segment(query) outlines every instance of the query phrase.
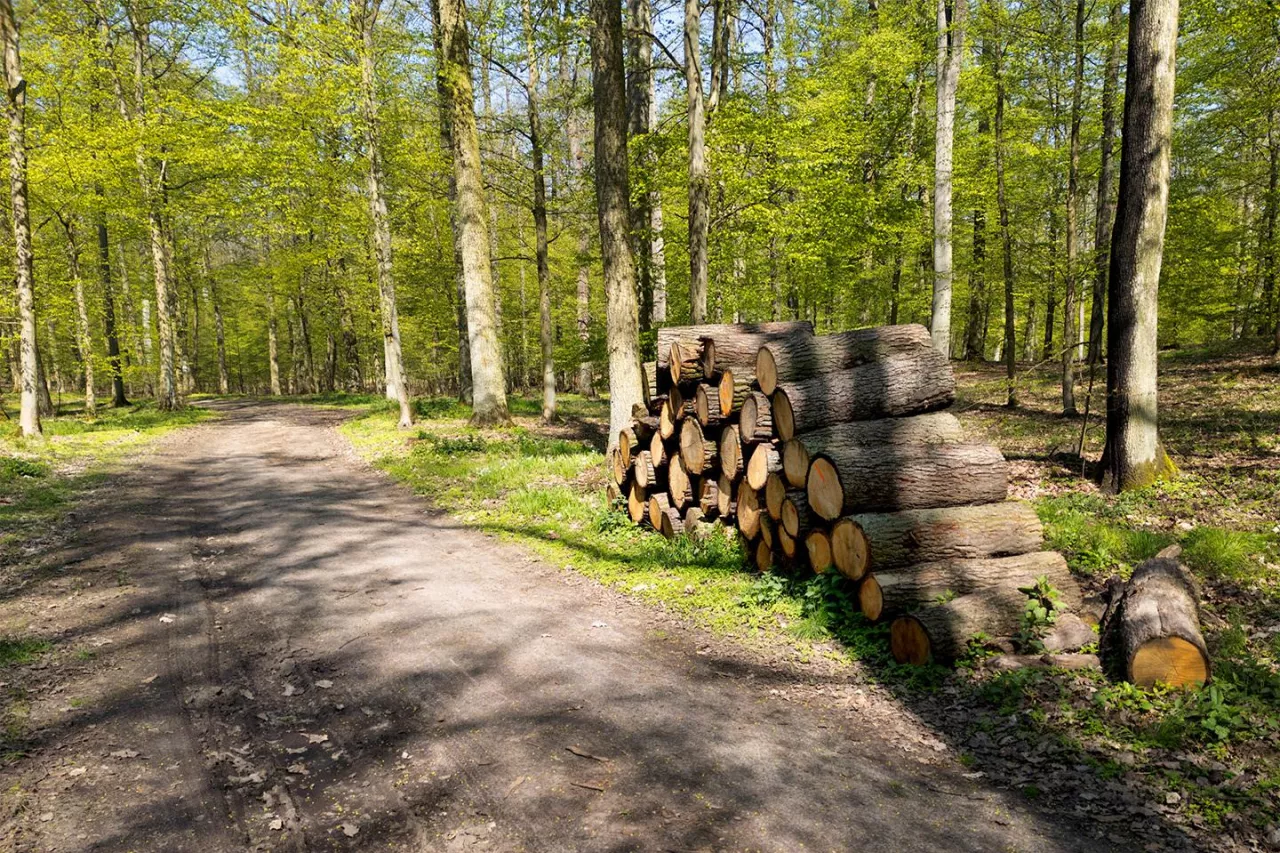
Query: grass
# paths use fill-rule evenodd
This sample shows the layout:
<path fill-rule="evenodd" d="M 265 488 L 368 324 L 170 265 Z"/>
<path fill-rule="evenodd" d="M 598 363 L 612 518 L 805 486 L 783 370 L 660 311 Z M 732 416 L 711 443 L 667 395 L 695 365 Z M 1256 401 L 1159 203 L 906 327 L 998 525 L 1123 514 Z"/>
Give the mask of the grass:
<path fill-rule="evenodd" d="M 16 665 L 28 664 L 52 648 L 51 642 L 39 638 L 7 636 L 0 638 L 0 669 Z"/>
<path fill-rule="evenodd" d="M 169 431 L 213 417 L 213 413 L 192 407 L 178 412 L 164 412 L 147 403 L 119 409 L 104 409 L 94 418 L 66 406 L 64 415 L 43 419 L 44 436 L 22 438 L 13 419 L 0 422 L 0 564 L 10 562 L 23 546 L 61 518 L 80 494 L 101 483 L 114 464 L 149 441 Z M 9 408 L 10 400 L 0 399 L 0 405 Z"/>

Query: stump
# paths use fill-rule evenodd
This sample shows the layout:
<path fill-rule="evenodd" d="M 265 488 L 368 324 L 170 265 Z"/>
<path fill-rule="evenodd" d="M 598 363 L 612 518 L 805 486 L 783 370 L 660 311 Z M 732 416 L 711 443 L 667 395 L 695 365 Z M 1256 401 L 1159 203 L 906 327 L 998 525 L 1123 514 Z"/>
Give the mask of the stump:
<path fill-rule="evenodd" d="M 746 467 L 745 478 L 748 484 L 754 489 L 765 489 L 769 475 L 775 473 L 782 473 L 782 461 L 775 442 L 759 443 L 752 452 Z"/>
<path fill-rule="evenodd" d="M 887 513 L 866 513 L 839 519 L 832 528 L 833 559 L 841 573 L 856 580 L 870 568 L 882 572 L 917 564 L 944 560 L 1010 556 L 1036 551 L 1042 545 L 1042 526 L 1031 505 L 1015 501 L 1004 501 L 987 505 L 910 510 Z"/>
<path fill-rule="evenodd" d="M 893 355 L 933 348 L 926 327 L 916 324 L 858 329 L 838 334 L 807 337 L 796 336 L 764 343 L 755 357 L 755 374 L 763 392 L 771 395 L 780 383 L 851 368 L 866 363 L 885 359 Z"/>
<path fill-rule="evenodd" d="M 739 423 L 741 439 L 746 445 L 773 439 L 772 407 L 768 397 L 757 391 L 751 391 L 741 406 Z"/>
<path fill-rule="evenodd" d="M 1007 492 L 1007 465 L 998 448 L 983 444 L 947 444 L 920 446 L 884 445 L 880 446 L 832 448 L 812 461 L 806 486 L 810 505 L 820 517 L 832 521 L 843 515 L 870 510 L 916 509 L 999 502 L 1005 499 Z"/>
<path fill-rule="evenodd" d="M 955 382 L 949 363 L 945 356 L 931 348 L 927 350 L 895 355 L 883 360 L 842 371 L 818 375 L 800 381 L 781 383 L 770 397 L 773 421 L 778 436 L 784 440 L 831 424 L 919 414 L 946 407 L 954 401 Z"/>
<path fill-rule="evenodd" d="M 1207 683 L 1211 676 L 1211 661 L 1200 629 L 1198 588 L 1187 569 L 1177 560 L 1181 550 L 1175 545 L 1137 567 L 1128 583 L 1111 585 L 1108 606 L 1101 623 L 1100 654 L 1111 674 L 1143 687 L 1151 687 L 1158 683 L 1176 687 L 1191 687 Z"/>
<path fill-rule="evenodd" d="M 916 416 L 841 423 L 818 429 L 784 442 L 782 450 L 784 470 L 787 479 L 794 487 L 804 487 L 812 457 L 843 448 L 885 444 L 906 445 L 956 443 L 964 441 L 963 427 L 954 416 L 944 411 Z"/>

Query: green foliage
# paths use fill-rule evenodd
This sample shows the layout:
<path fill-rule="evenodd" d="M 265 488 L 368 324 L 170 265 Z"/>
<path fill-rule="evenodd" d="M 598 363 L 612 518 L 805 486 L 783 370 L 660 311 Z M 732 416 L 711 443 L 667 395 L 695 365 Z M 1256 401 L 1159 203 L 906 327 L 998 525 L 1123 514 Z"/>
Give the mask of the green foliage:
<path fill-rule="evenodd" d="M 1214 578 L 1227 578 L 1238 581 L 1248 581 L 1258 579 L 1268 573 L 1264 559 L 1272 551 L 1272 540 L 1266 535 L 1211 527 L 1197 527 L 1186 534 L 1182 541 L 1183 548 L 1182 559 L 1192 568 L 1204 576 Z"/>
<path fill-rule="evenodd" d="M 0 668 L 29 663 L 52 648 L 52 644 L 46 640 L 28 637 L 0 636 Z"/>

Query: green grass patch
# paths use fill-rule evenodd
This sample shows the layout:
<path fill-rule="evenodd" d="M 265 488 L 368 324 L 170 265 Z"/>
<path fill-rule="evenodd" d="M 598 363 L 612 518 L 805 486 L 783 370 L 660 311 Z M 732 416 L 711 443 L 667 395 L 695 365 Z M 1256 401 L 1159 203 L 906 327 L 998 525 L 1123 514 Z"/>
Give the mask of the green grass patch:
<path fill-rule="evenodd" d="M 49 641 L 33 638 L 8 636 L 0 638 L 0 668 L 30 663 L 53 647 Z"/>
<path fill-rule="evenodd" d="M 1251 581 L 1260 579 L 1267 574 L 1266 557 L 1274 544 L 1272 538 L 1262 534 L 1229 530 L 1212 527 L 1197 527 L 1187 533 L 1183 540 L 1183 560 L 1199 573 L 1212 578 L 1227 578 L 1237 581 Z"/>

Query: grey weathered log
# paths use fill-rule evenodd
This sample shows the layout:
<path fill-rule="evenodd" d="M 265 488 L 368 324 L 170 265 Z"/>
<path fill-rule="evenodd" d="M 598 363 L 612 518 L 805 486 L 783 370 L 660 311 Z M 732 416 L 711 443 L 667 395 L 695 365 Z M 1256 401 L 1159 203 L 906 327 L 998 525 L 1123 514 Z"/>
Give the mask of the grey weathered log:
<path fill-rule="evenodd" d="M 768 342 L 762 345 L 756 357 L 754 372 L 765 394 L 772 394 L 778 383 L 799 380 L 820 374 L 843 370 L 870 362 L 882 360 L 896 354 L 909 353 L 932 347 L 928 330 L 917 323 L 859 329 L 838 334 L 809 337 L 797 337 Z"/>
<path fill-rule="evenodd" d="M 657 366 L 661 370 L 669 369 L 669 355 L 671 345 L 678 342 L 693 343 L 708 337 L 713 338 L 723 334 L 734 335 L 748 333 L 786 334 L 790 332 L 805 331 L 812 333 L 812 324 L 807 321 L 777 321 L 773 322 L 738 324 L 705 324 L 682 326 L 667 326 L 659 328 L 656 333 Z"/>
<path fill-rule="evenodd" d="M 1096 654 L 1049 654 L 1025 655 L 1003 654 L 983 661 L 983 667 L 992 671 L 1005 672 L 1027 669 L 1101 670 L 1101 662 Z"/>
<path fill-rule="evenodd" d="M 954 401 L 955 381 L 948 359 L 936 350 L 928 349 L 893 355 L 885 359 L 845 370 L 822 374 L 791 382 L 780 383 L 770 398 L 773 407 L 772 418 L 777 435 L 784 440 L 809 431 L 839 423 L 919 414 L 946 407 Z"/>
<path fill-rule="evenodd" d="M 785 442 L 782 448 L 784 471 L 790 484 L 795 487 L 804 487 L 812 458 L 834 448 L 853 446 L 888 444 L 926 444 L 955 443 L 964 441 L 964 430 L 957 418 L 946 412 L 934 412 L 921 415 L 841 423 L 807 432 Z"/>
<path fill-rule="evenodd" d="M 1053 653 L 1075 651 L 1086 645 L 1098 642 L 1099 636 L 1095 629 L 1074 613 L 1065 613 L 1058 617 L 1049 632 L 1041 638 L 1041 644 L 1046 652 Z"/>
<path fill-rule="evenodd" d="M 811 465 L 806 486 L 811 507 L 823 518 L 833 521 L 843 515 L 874 510 L 900 510 L 1001 502 L 1007 495 L 1008 466 L 998 448 L 983 444 L 948 444 L 942 445 L 908 446 L 891 445 L 842 448 L 817 457 Z"/>
<path fill-rule="evenodd" d="M 728 371 L 754 372 L 761 347 L 774 342 L 783 347 L 791 346 L 794 338 L 813 339 L 812 327 L 805 324 L 807 328 L 768 332 L 744 331 L 734 333 L 722 332 L 706 337 L 702 357 L 703 374 L 708 379 Z"/>
<path fill-rule="evenodd" d="M 1102 658 L 1112 676 L 1146 687 L 1161 683 L 1177 686 L 1192 686 L 1207 682 L 1211 676 L 1211 660 L 1200 629 L 1199 588 L 1191 574 L 1178 560 L 1180 548 L 1173 546 L 1135 568 L 1129 582 L 1109 584 L 1108 608 L 1102 620 L 1100 647 Z"/>
<path fill-rule="evenodd" d="M 768 397 L 758 391 L 751 391 L 741 406 L 739 423 L 742 442 L 748 444 L 772 440 L 774 436 L 771 404 Z"/>
<path fill-rule="evenodd" d="M 1079 587 L 1070 574 L 1064 558 L 1058 552 L 1042 551 L 1009 557 L 962 560 L 947 560 L 904 567 L 892 572 L 875 572 L 866 576 L 863 584 L 877 590 L 883 614 L 894 614 L 935 603 L 946 595 L 964 595 L 998 586 L 1031 587 L 1042 576 L 1061 593 L 1060 606 L 1065 612 L 1079 607 L 1081 596 Z"/>
<path fill-rule="evenodd" d="M 856 580 L 869 569 L 879 572 L 892 571 L 907 566 L 944 560 L 969 559 L 1018 555 L 1039 549 L 1043 541 L 1042 525 L 1030 504 L 1014 501 L 1003 501 L 985 505 L 905 510 L 897 512 L 856 514 L 838 520 L 832 528 L 833 558 L 841 572 Z"/>

